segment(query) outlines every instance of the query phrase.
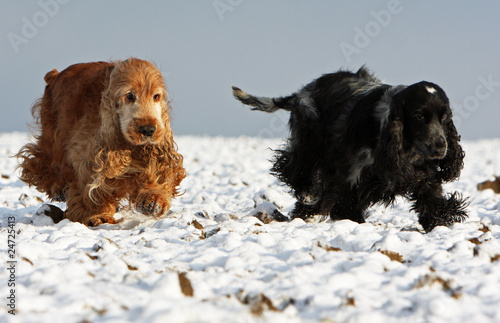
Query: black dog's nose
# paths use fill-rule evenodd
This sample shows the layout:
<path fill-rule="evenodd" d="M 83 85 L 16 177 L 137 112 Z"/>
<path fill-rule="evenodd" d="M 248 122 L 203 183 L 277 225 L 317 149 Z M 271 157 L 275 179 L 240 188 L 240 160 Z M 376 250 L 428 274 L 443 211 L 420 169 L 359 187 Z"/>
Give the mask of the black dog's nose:
<path fill-rule="evenodd" d="M 441 137 L 437 139 L 435 143 L 435 148 L 440 149 L 444 148 L 445 146 L 446 148 L 446 139 L 442 137 Z"/>
<path fill-rule="evenodd" d="M 140 126 L 139 128 L 139 132 L 143 135 L 149 137 L 153 136 L 156 130 L 156 127 L 152 125 L 148 125 L 144 126 Z"/>

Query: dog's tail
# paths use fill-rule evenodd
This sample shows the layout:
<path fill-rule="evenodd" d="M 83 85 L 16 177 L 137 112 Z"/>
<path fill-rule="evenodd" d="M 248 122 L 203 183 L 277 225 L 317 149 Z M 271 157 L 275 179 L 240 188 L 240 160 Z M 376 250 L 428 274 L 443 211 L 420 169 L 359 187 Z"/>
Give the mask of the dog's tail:
<path fill-rule="evenodd" d="M 44 81 L 47 83 L 45 84 L 49 84 L 55 76 L 56 76 L 60 73 L 55 69 L 53 69 L 53 70 L 49 72 L 44 76 Z"/>
<path fill-rule="evenodd" d="M 245 92 L 237 87 L 233 86 L 232 88 L 234 97 L 241 102 L 246 105 L 253 106 L 252 110 L 257 110 L 266 112 L 271 113 L 276 111 L 281 108 L 276 105 L 273 98 L 265 97 L 259 97 L 251 95 Z M 284 108 L 288 111 L 289 109 Z"/>
<path fill-rule="evenodd" d="M 303 94 L 301 95 L 302 92 L 292 94 L 291 96 L 277 98 L 261 97 L 254 96 L 247 93 L 237 87 L 233 86 L 232 88 L 234 97 L 246 105 L 253 106 L 252 110 L 257 110 L 271 113 L 281 109 L 288 111 L 298 111 L 303 113 L 308 116 L 313 117 L 317 116 L 317 110 L 313 101 L 309 96 Z"/>

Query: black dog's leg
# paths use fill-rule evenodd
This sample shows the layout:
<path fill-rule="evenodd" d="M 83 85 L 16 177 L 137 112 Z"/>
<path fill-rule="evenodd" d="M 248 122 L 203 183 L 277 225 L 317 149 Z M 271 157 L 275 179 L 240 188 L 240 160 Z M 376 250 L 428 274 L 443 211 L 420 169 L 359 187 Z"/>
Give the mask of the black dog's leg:
<path fill-rule="evenodd" d="M 447 196 L 442 196 L 442 188 L 440 184 L 432 184 L 428 185 L 422 186 L 412 193 L 411 198 L 413 205 L 411 209 L 418 213 L 419 222 L 427 233 L 429 232 L 437 226 L 441 225 L 445 226 L 449 226 L 457 222 L 462 222 L 467 216 L 465 209 L 467 206 L 467 199 L 462 198 L 462 196 L 456 192 Z"/>
<path fill-rule="evenodd" d="M 328 211 L 323 208 L 320 200 L 315 205 L 309 205 L 296 201 L 294 210 L 291 213 L 291 219 L 300 218 L 308 222 L 312 221 L 319 222 L 328 219 Z"/>
<path fill-rule="evenodd" d="M 338 194 L 330 213 L 331 220 L 335 220 L 348 219 L 360 223 L 365 223 L 364 215 L 364 211 L 369 206 L 360 202 L 357 196 L 357 192 L 347 188 L 342 194 Z"/>

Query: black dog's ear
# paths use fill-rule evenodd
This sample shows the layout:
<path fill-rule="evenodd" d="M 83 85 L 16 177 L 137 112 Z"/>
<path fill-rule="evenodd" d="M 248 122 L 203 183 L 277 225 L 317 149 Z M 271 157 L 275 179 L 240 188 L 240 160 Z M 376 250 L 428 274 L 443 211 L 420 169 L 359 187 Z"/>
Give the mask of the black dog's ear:
<path fill-rule="evenodd" d="M 407 91 L 408 93 L 407 89 L 403 89 L 395 94 L 392 98 L 391 102 L 390 111 L 390 119 L 392 116 L 393 120 L 398 120 L 402 122 L 404 121 L 404 107 L 406 103 Z"/>
<path fill-rule="evenodd" d="M 442 181 L 446 182 L 456 180 L 460 175 L 460 173 L 464 166 L 463 161 L 465 154 L 460 144 L 460 138 L 454 125 L 452 121 L 449 121 L 445 126 L 446 138 L 448 146 L 447 154 L 443 159 L 439 161 L 439 165 L 440 169 L 439 175 Z"/>
<path fill-rule="evenodd" d="M 381 129 L 379 142 L 379 146 L 377 149 L 377 159 L 381 162 L 380 164 L 381 170 L 386 171 L 390 169 L 391 171 L 395 172 L 399 169 L 402 162 L 401 159 L 403 155 L 403 145 L 404 141 L 403 134 L 405 95 L 405 91 L 404 90 L 395 94 L 390 101 L 389 115 Z"/>

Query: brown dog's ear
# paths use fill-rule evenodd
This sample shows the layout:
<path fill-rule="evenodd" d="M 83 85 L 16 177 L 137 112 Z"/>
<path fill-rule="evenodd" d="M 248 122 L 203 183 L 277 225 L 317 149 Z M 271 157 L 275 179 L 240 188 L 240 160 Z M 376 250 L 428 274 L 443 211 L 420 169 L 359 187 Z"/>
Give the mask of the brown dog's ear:
<path fill-rule="evenodd" d="M 97 152 L 92 161 L 92 166 L 91 171 L 87 170 L 94 181 L 88 187 L 89 191 L 88 192 L 89 197 L 94 203 L 98 203 L 100 200 L 99 192 L 107 192 L 108 194 L 112 194 L 112 189 L 106 181 L 108 179 L 115 178 L 126 173 L 132 161 L 132 154 L 130 150 L 119 149 L 117 150 L 112 150 L 108 148 L 103 148 Z"/>
<path fill-rule="evenodd" d="M 116 85 L 113 79 L 116 65 L 108 67 L 103 75 L 102 82 L 103 90 L 101 96 L 99 111 L 101 122 L 101 127 L 99 128 L 100 136 L 106 147 L 113 147 L 117 145 L 119 136 L 117 131 L 120 129 L 119 118 L 117 113 L 118 105 L 118 100 L 119 94 L 116 93 Z"/>
<path fill-rule="evenodd" d="M 161 144 L 153 145 L 147 145 L 141 150 L 141 154 L 145 154 L 143 158 L 148 158 L 153 162 L 157 163 L 156 169 L 157 181 L 161 184 L 167 184 L 172 190 L 172 197 L 181 195 L 178 187 L 182 180 L 187 176 L 183 164 L 183 157 L 177 150 L 177 146 L 172 137 L 170 128 L 167 128 L 171 135 L 166 135 L 171 139 L 166 141 Z"/>
<path fill-rule="evenodd" d="M 105 99 L 106 107 L 114 112 L 118 107 L 118 101 L 125 93 L 119 90 L 122 88 L 119 83 L 119 76 L 123 62 L 119 61 L 112 66 L 107 69 L 105 74 L 105 78 L 103 79 L 104 89 L 102 96 L 103 102 Z"/>
<path fill-rule="evenodd" d="M 162 118 L 165 128 L 163 140 L 160 145 L 153 145 L 154 153 L 159 155 L 158 161 L 159 159 L 161 162 L 161 168 L 165 168 L 166 178 L 170 182 L 169 186 L 173 188 L 173 197 L 181 195 L 177 187 L 186 176 L 185 170 L 183 166 L 183 157 L 177 150 L 177 146 L 173 138 L 170 122 L 170 116 L 169 112 L 171 108 L 169 104 L 166 109 L 162 111 Z"/>

